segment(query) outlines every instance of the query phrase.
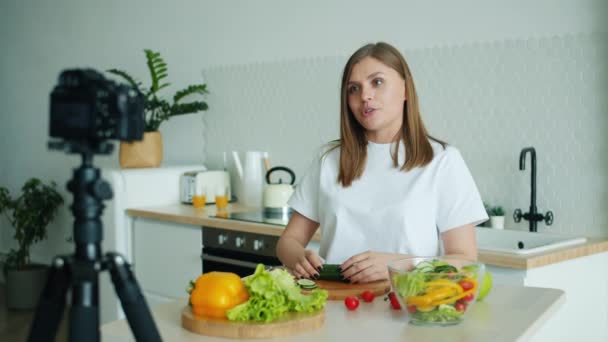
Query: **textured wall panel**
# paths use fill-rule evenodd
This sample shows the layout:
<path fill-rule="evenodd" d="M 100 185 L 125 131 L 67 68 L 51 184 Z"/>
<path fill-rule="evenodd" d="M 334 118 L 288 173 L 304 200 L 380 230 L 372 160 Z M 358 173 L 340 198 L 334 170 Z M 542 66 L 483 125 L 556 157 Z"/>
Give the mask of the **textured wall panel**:
<path fill-rule="evenodd" d="M 548 228 L 541 222 L 538 231 L 594 236 L 608 236 L 608 139 L 603 135 L 608 129 L 608 104 L 607 35 L 598 33 L 472 44 L 463 46 L 444 46 L 404 51 L 415 78 L 424 119 L 431 134 L 447 141 L 460 149 L 474 176 L 484 200 L 491 204 L 502 204 L 507 212 L 507 228 L 527 229 L 527 222 L 515 224 L 510 217 L 515 207 L 527 211 L 530 199 L 530 159 L 526 159 L 526 170 L 520 171 L 518 167 L 520 149 L 533 145 L 537 151 L 537 204 L 540 211 L 552 210 L 555 215 L 555 224 Z M 317 146 L 338 136 L 339 83 L 346 56 L 337 56 L 213 68 L 203 72 L 212 92 L 209 98 L 211 109 L 205 117 L 205 140 L 207 163 L 213 167 L 221 167 L 222 151 L 255 149 L 269 151 L 273 164 L 293 167 L 299 177 L 306 169 Z"/>

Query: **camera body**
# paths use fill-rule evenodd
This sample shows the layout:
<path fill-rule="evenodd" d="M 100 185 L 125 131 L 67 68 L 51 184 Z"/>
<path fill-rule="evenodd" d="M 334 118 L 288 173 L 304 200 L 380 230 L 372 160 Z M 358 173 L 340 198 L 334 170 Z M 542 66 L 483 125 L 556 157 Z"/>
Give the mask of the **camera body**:
<path fill-rule="evenodd" d="M 110 139 L 117 139 L 123 141 L 130 141 L 141 140 L 144 132 L 144 112 L 145 100 L 143 94 L 132 87 L 105 79 L 102 74 L 92 69 L 72 69 L 61 72 L 58 83 L 51 93 L 50 118 L 50 136 L 75 141 L 85 140 L 92 141 L 100 141 Z"/>

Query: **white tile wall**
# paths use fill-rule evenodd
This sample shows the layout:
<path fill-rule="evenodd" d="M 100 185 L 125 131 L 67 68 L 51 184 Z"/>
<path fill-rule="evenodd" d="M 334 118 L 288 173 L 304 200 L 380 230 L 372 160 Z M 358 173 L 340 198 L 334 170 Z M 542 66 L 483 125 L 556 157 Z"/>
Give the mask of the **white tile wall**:
<path fill-rule="evenodd" d="M 503 205 L 509 217 L 516 207 L 527 211 L 529 205 L 530 159 L 526 161 L 526 171 L 518 170 L 519 151 L 526 146 L 534 146 L 537 151 L 537 202 L 540 211 L 553 210 L 556 220 L 551 228 L 539 223 L 539 231 L 592 236 L 608 236 L 608 140 L 603 135 L 608 129 L 608 69 L 608 33 L 594 33 L 470 44 L 459 46 L 442 46 L 404 51 L 416 80 L 424 119 L 430 132 L 459 148 L 472 171 L 484 200 L 490 203 Z M 207 165 L 220 168 L 223 149 L 240 151 L 252 149 L 269 151 L 273 163 L 291 166 L 299 177 L 304 173 L 316 147 L 338 136 L 339 82 L 347 55 L 219 67 L 204 70 L 205 79 L 212 92 L 208 99 L 213 105 L 205 118 L 205 140 Z M 508 217 L 507 228 L 527 229 L 527 222 L 516 224 Z M 222 152 L 213 147 L 222 145 Z"/>

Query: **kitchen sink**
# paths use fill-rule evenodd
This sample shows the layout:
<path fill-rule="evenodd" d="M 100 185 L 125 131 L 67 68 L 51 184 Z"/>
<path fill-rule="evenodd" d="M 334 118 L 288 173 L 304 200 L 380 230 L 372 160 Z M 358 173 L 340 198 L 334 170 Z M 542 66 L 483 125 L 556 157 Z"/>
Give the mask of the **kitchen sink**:
<path fill-rule="evenodd" d="M 499 230 L 490 228 L 476 227 L 478 249 L 485 251 L 506 253 L 515 254 L 527 254 L 547 251 L 567 246 L 577 245 L 586 242 L 586 238 L 566 236 L 544 233 L 536 233 L 524 231 L 508 230 Z"/>

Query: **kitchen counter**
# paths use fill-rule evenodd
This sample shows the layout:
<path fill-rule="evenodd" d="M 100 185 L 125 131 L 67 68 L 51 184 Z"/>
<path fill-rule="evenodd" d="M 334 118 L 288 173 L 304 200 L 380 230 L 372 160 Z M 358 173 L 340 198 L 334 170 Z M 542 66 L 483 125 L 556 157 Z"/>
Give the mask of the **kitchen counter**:
<path fill-rule="evenodd" d="M 267 224 L 220 218 L 210 217 L 217 215 L 218 211 L 214 205 L 209 205 L 202 208 L 195 208 L 191 205 L 178 204 L 174 205 L 127 209 L 127 214 L 133 217 L 139 217 L 183 224 L 187 224 L 225 229 L 246 232 L 256 233 L 273 236 L 279 236 L 282 234 L 284 227 L 276 224 Z M 237 212 L 252 211 L 256 208 L 249 208 L 236 203 L 230 203 L 224 212 L 227 214 Z M 320 241 L 321 234 L 318 230 L 312 238 L 313 241 Z"/>
<path fill-rule="evenodd" d="M 265 224 L 209 217 L 217 213 L 215 206 L 208 206 L 198 209 L 189 205 L 177 204 L 173 205 L 127 209 L 127 214 L 134 217 L 139 217 L 177 223 L 220 228 L 239 231 L 257 233 L 274 236 L 280 236 L 283 230 L 281 226 L 270 224 Z M 549 251 L 526 255 L 516 255 L 504 253 L 479 251 L 479 260 L 489 265 L 525 270 L 553 264 L 577 258 L 608 251 L 608 239 L 588 238 L 585 243 L 578 245 L 565 247 Z M 226 211 L 227 213 L 254 210 L 235 203 L 230 203 Z M 320 234 L 318 230 L 313 237 L 312 241 L 320 241 Z"/>
<path fill-rule="evenodd" d="M 465 321 L 460 325 L 445 327 L 425 327 L 415 326 L 407 323 L 404 311 L 391 310 L 388 303 L 378 297 L 371 303 L 362 302 L 357 311 L 347 311 L 341 301 L 328 301 L 326 308 L 326 321 L 321 329 L 294 336 L 276 338 L 272 341 L 362 341 L 465 341 L 469 342 L 480 341 L 521 341 L 542 339 L 543 325 L 561 305 L 565 300 L 564 291 L 555 289 L 528 287 L 501 286 L 497 285 L 483 302 L 477 303 L 472 309 Z M 192 333 L 181 327 L 181 312 L 188 301 L 184 298 L 160 306 L 153 310 L 153 317 L 164 341 L 226 341 L 230 339 L 203 336 Z M 125 319 L 104 324 L 101 328 L 102 341 L 134 341 L 132 334 Z"/>

